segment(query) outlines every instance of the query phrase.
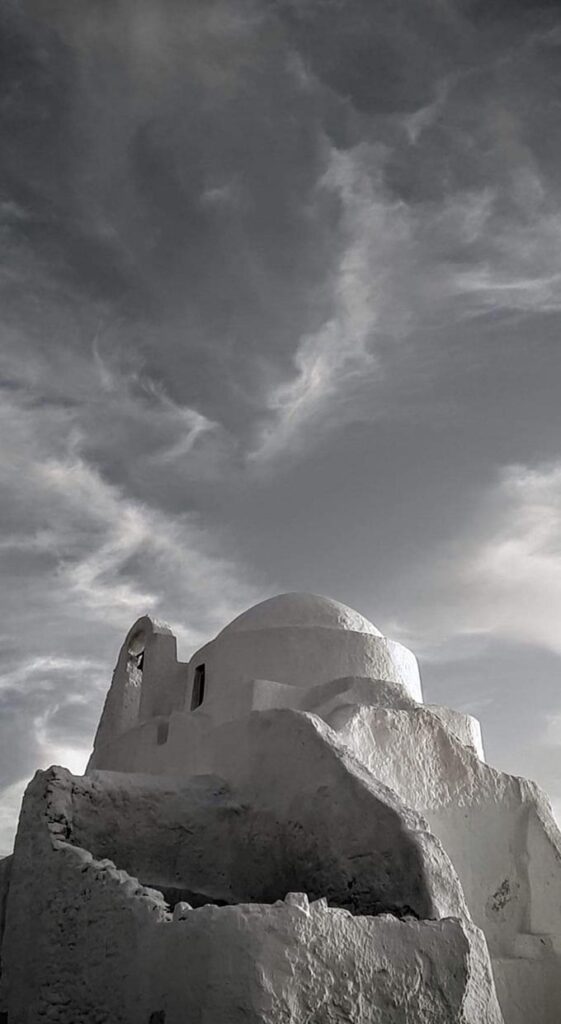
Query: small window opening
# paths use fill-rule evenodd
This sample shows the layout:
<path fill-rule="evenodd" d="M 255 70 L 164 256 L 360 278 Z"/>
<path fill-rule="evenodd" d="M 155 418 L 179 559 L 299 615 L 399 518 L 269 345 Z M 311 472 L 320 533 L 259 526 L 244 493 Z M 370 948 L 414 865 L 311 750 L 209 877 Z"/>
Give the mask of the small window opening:
<path fill-rule="evenodd" d="M 142 682 L 144 662 L 145 644 L 145 638 L 144 633 L 140 630 L 130 641 L 128 650 L 127 671 L 128 678 L 135 686 L 139 686 Z"/>
<path fill-rule="evenodd" d="M 169 728 L 169 724 L 166 720 L 158 723 L 157 728 L 157 745 L 162 745 L 166 743 L 168 738 Z"/>
<path fill-rule="evenodd" d="M 196 667 L 194 677 L 191 704 L 191 710 L 198 708 L 203 703 L 205 688 L 205 665 L 203 664 Z"/>

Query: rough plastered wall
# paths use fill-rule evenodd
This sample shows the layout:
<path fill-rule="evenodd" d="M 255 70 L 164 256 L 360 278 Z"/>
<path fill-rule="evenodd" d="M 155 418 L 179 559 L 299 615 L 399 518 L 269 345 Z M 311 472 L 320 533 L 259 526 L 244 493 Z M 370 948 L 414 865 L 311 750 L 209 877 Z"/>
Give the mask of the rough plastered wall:
<path fill-rule="evenodd" d="M 428 704 L 423 706 L 439 719 L 446 730 L 455 736 L 462 743 L 472 749 L 481 761 L 485 761 L 483 741 L 480 722 L 474 716 L 439 705 Z"/>
<path fill-rule="evenodd" d="M 240 721 L 228 723 L 215 730 L 212 744 L 207 746 L 205 771 L 219 775 L 245 795 L 254 808 L 274 808 L 274 812 L 313 830 L 322 827 L 321 835 L 327 846 L 348 834 L 349 857 L 363 858 L 369 848 L 369 858 L 380 858 L 376 870 L 378 878 L 391 871 L 392 847 L 397 844 L 397 831 L 404 828 L 413 837 L 425 877 L 429 879 L 433 909 L 427 916 L 462 915 L 466 913 L 465 903 L 457 877 L 439 841 L 430 832 L 424 819 L 411 811 L 384 783 L 380 783 L 368 769 L 356 759 L 334 731 L 317 716 L 288 709 L 278 709 L 252 714 Z M 364 821 L 380 821 L 380 828 L 373 828 L 366 847 L 364 840 Z M 375 809 L 378 803 L 391 810 L 382 825 Z M 336 800 L 330 797 L 329 792 L 337 794 Z"/>
<path fill-rule="evenodd" d="M 426 1024 L 500 1024 L 501 1018 L 494 992 L 485 946 L 474 927 L 452 920 L 437 922 L 400 922 L 390 916 L 371 918 L 349 916 L 345 911 L 328 909 L 322 901 L 309 905 L 304 895 L 293 894 L 271 907 L 260 905 L 219 908 L 208 907 L 183 913 L 173 929 L 166 929 L 159 950 L 163 957 L 147 980 L 152 989 L 151 1002 L 156 1005 L 156 985 L 164 980 L 167 988 L 161 997 L 166 1023 L 188 1022 L 242 1024 L 312 1024 Z"/>
<path fill-rule="evenodd" d="M 121 734 L 156 715 L 167 715 L 184 705 L 187 677 L 187 665 L 178 662 L 176 638 L 168 627 L 145 616 L 132 626 L 120 650 L 94 742 L 94 748 L 101 747 L 117 739 Z"/>
<path fill-rule="evenodd" d="M 420 869 L 431 881 L 431 896 L 435 911 L 421 912 L 421 916 L 440 916 L 465 913 L 465 905 L 457 878 L 439 842 L 430 834 L 424 821 L 406 808 L 384 784 L 380 784 L 349 752 L 331 729 L 316 716 L 287 709 L 252 713 L 241 721 L 227 723 L 211 732 L 201 726 L 205 716 L 172 716 L 166 746 L 159 748 L 149 736 L 145 755 L 138 758 L 138 765 L 152 772 L 183 776 L 194 774 L 218 775 L 247 799 L 255 811 L 272 813 L 292 830 L 300 829 L 315 837 L 327 857 L 333 845 L 351 842 L 348 857 L 364 858 L 367 851 L 377 878 L 393 877 L 397 869 L 392 850 L 400 845 L 399 835 L 402 830 L 413 836 L 417 866 L 405 873 L 412 879 L 418 878 Z M 135 766 L 125 746 L 122 760 L 110 761 L 108 767 L 118 770 Z M 372 832 L 365 843 L 365 825 L 372 823 Z"/>
<path fill-rule="evenodd" d="M 346 724 L 339 718 L 338 737 L 350 746 L 377 778 L 392 786 L 402 799 L 425 816 L 449 853 L 457 869 L 474 918 L 486 931 L 492 948 L 504 951 L 512 935 L 529 930 L 561 932 L 561 837 L 549 812 L 546 799 L 535 784 L 500 772 L 483 763 L 470 748 L 463 744 L 429 711 L 420 707 L 406 712 L 362 707 L 349 709 Z M 494 908 L 502 902 L 497 890 L 502 886 L 505 897 L 499 921 Z M 531 814 L 534 823 L 531 846 L 528 826 Z"/>
<path fill-rule="evenodd" d="M 287 708 L 250 714 L 241 720 L 226 723 L 212 730 L 204 714 L 172 715 L 166 744 L 160 747 L 146 725 L 145 745 L 140 744 L 138 733 L 124 737 L 120 748 L 114 745 L 103 763 L 104 768 L 117 771 L 144 771 L 181 776 L 193 774 L 216 774 L 249 794 L 253 808 L 284 813 L 310 830 L 327 788 L 340 793 L 340 797 L 324 807 L 324 815 L 331 822 L 326 831 L 327 848 L 335 835 L 345 834 L 351 824 L 358 837 L 362 837 L 364 816 L 372 815 L 371 800 L 378 794 L 386 806 L 395 808 L 396 818 L 416 833 L 417 847 L 433 879 L 433 895 L 440 910 L 435 916 L 462 913 L 463 900 L 457 878 L 437 839 L 430 833 L 425 822 L 406 809 L 384 783 L 380 784 L 339 739 L 336 733 L 317 716 Z M 384 856 L 391 859 L 389 846 Z"/>
<path fill-rule="evenodd" d="M 395 811 L 372 796 L 369 820 L 358 823 L 348 818 L 348 829 L 355 827 L 352 841 L 347 831 L 331 828 L 329 806 L 340 796 L 325 780 L 314 811 L 304 802 L 297 815 L 278 812 L 273 795 L 268 808 L 254 808 L 244 792 L 234 792 L 218 778 L 194 778 L 178 786 L 170 779 L 103 777 L 72 780 L 68 813 L 70 843 L 88 848 L 98 859 L 108 857 L 147 884 L 162 890 L 170 901 L 185 899 L 196 905 L 206 902 L 271 902 L 293 889 L 301 889 L 313 897 L 326 896 L 332 904 L 357 912 L 378 913 L 384 910 L 423 917 L 432 914 L 431 888 L 413 834 L 395 824 Z M 380 854 L 378 833 L 382 833 L 392 863 Z M 354 849 L 358 846 L 363 854 L 357 859 Z"/>
<path fill-rule="evenodd" d="M 370 771 L 426 817 L 433 832 L 440 838 L 458 873 L 475 922 L 484 929 L 494 960 L 495 972 L 508 1024 L 526 1024 L 529 1002 L 533 1001 L 536 1024 L 556 1024 L 561 999 L 559 950 L 561 930 L 561 841 L 545 800 L 533 784 L 505 775 L 482 764 L 478 735 L 464 717 L 417 705 L 396 683 L 356 680 L 331 681 L 301 692 L 301 701 L 331 723 L 341 740 Z M 136 763 L 149 765 L 151 770 L 216 771 L 236 780 L 245 767 L 261 778 L 258 758 L 246 760 L 247 729 L 265 727 L 232 722 L 217 728 L 202 707 L 192 715 L 171 717 L 168 746 L 157 751 L 153 741 Z M 130 766 L 140 749 L 138 735 L 130 738 L 134 750 L 121 749 L 116 767 Z M 265 699 L 279 700 L 279 683 L 255 682 Z M 307 773 L 298 758 L 299 772 Z M 277 756 L 287 758 L 279 747 Z"/>
<path fill-rule="evenodd" d="M 73 829 L 67 814 L 73 809 L 72 780 L 64 770 L 54 769 L 37 775 L 26 796 L 16 844 L 8 910 L 6 960 L 3 996 L 11 1024 L 144 1024 L 311 1024 L 419 1024 L 501 1024 L 486 949 L 480 932 L 468 921 L 400 921 L 391 916 L 363 917 L 328 908 L 324 899 L 310 906 L 303 893 L 275 903 L 192 909 L 180 902 L 171 917 L 158 893 L 144 887 L 109 861 L 93 859 L 90 853 L 66 842 Z"/>
<path fill-rule="evenodd" d="M 422 700 L 419 672 L 415 656 L 401 645 L 380 636 L 350 631 L 321 628 L 278 627 L 251 631 L 225 632 L 197 652 L 190 661 L 187 692 L 190 697 L 195 670 L 198 665 L 205 664 L 205 699 L 222 700 L 228 706 L 238 686 L 253 679 L 268 679 L 297 687 L 308 688 L 335 678 L 353 675 L 402 683 L 413 698 Z"/>
<path fill-rule="evenodd" d="M 413 709 L 419 706 L 402 684 L 383 680 L 354 676 L 330 680 L 307 689 L 264 679 L 252 679 L 231 689 L 228 702 L 224 702 L 222 693 L 207 693 L 203 705 L 193 711 L 173 712 L 170 717 L 156 716 L 104 744 L 99 739 L 87 768 L 137 772 L 146 771 L 157 773 L 176 771 L 191 773 L 202 771 L 208 760 L 206 751 L 212 746 L 216 727 L 230 721 L 243 718 L 252 712 L 286 708 L 311 712 L 336 726 L 338 720 L 335 712 L 341 708 L 343 723 L 348 715 L 349 707 L 366 705 L 401 710 Z M 482 760 L 483 752 L 479 723 L 470 716 L 437 706 L 429 706 L 431 710 L 458 739 L 470 746 Z"/>
<path fill-rule="evenodd" d="M 7 901 L 11 872 L 12 862 L 13 858 L 11 856 L 0 859 L 0 987 L 1 989 L 2 966 L 2 949 L 7 905 Z M 0 1014 L 4 1011 L 0 991 Z"/>
<path fill-rule="evenodd" d="M 423 707 L 399 712 L 363 707 L 337 712 L 338 735 L 377 776 L 391 785 L 403 800 L 420 811 L 438 836 L 456 868 L 474 921 L 484 930 L 492 957 L 506 1024 L 526 1024 L 530 1002 L 535 1023 L 557 1024 L 561 999 L 561 838 L 544 795 L 534 783 L 496 771 L 482 762 L 471 748 L 460 742 L 435 715 Z"/>
<path fill-rule="evenodd" d="M 222 900 L 272 900 L 290 889 L 301 888 L 313 895 L 328 897 L 331 903 L 361 912 L 415 913 L 418 917 L 467 916 L 459 882 L 438 840 L 428 833 L 425 822 L 402 804 L 341 746 L 332 730 L 315 717 L 294 711 L 274 711 L 250 716 L 242 722 L 224 725 L 208 755 L 207 771 L 224 779 L 227 786 L 211 779 L 171 779 L 96 772 L 68 786 L 69 840 L 87 847 L 98 856 L 108 856 L 152 885 L 202 892 Z"/>
<path fill-rule="evenodd" d="M 0 1005 L 6 1007 L 10 1024 L 37 1024 L 41 1021 L 74 1024 L 118 1024 L 131 1018 L 122 1012 L 123 991 L 133 986 L 138 966 L 137 955 L 139 933 L 154 920 L 165 919 L 166 909 L 162 898 L 141 889 L 139 884 L 107 863 L 94 863 L 89 853 L 64 844 L 68 828 L 65 815 L 65 787 L 58 784 L 69 774 L 57 769 L 36 775 L 25 796 L 15 844 L 4 935 Z"/>

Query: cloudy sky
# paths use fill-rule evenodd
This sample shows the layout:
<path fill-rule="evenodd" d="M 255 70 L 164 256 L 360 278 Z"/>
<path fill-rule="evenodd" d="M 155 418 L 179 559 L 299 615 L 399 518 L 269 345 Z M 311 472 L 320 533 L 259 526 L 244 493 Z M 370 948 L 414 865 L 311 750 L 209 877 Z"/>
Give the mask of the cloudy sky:
<path fill-rule="evenodd" d="M 561 810 L 561 11 L 557 0 L 14 0 L 1 6 L 0 287 L 0 546 L 3 606 L 0 627 L 0 851 L 8 852 L 23 785 L 37 767 L 56 762 L 83 769 L 121 639 L 134 619 L 146 611 L 173 624 L 183 657 L 249 604 L 286 589 L 319 592 L 351 604 L 420 656 L 426 698 L 475 713 L 483 723 L 489 761 L 538 780 Z"/>

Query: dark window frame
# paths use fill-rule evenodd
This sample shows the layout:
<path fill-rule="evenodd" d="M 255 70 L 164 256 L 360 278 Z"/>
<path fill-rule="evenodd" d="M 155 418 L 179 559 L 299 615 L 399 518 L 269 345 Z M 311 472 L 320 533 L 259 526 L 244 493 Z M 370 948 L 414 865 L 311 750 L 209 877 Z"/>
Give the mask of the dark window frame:
<path fill-rule="evenodd" d="M 191 711 L 195 710 L 202 705 L 205 695 L 205 664 L 203 663 L 195 668 L 191 701 Z"/>
<path fill-rule="evenodd" d="M 157 745 L 163 745 L 167 742 L 168 738 L 169 730 L 169 721 L 160 721 L 157 725 L 156 741 Z"/>

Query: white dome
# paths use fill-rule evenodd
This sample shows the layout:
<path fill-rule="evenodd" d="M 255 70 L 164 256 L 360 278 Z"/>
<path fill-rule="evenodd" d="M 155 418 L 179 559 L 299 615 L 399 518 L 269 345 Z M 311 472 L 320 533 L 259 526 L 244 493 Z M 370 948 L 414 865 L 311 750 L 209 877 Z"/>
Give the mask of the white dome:
<path fill-rule="evenodd" d="M 334 600 L 311 594 L 297 593 L 287 593 L 269 599 L 252 607 L 236 618 L 220 634 L 287 627 L 294 628 L 323 628 L 356 632 L 379 636 L 383 635 L 374 625 L 353 609 Z"/>

